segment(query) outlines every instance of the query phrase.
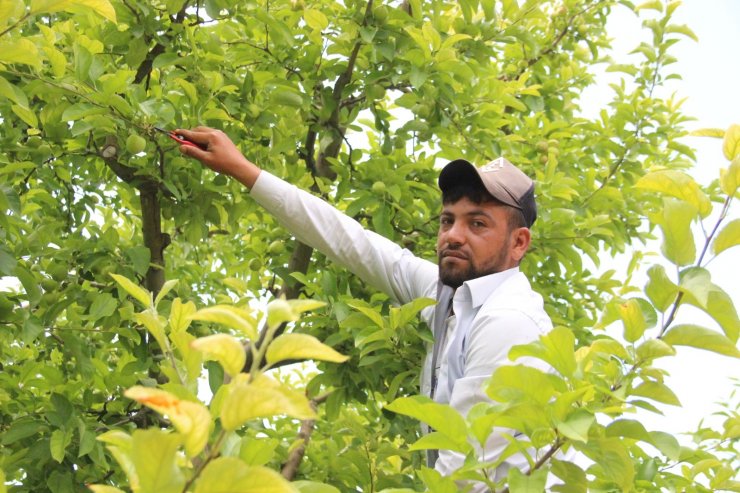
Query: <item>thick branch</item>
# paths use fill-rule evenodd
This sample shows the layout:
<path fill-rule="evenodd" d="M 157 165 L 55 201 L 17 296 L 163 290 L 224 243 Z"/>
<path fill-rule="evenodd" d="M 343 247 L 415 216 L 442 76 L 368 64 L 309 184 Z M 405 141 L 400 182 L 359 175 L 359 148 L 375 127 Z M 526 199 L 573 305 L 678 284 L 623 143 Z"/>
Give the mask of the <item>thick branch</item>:
<path fill-rule="evenodd" d="M 164 272 L 164 249 L 169 245 L 169 236 L 161 232 L 161 212 L 157 184 L 153 181 L 147 181 L 139 187 L 142 218 L 142 227 L 144 243 L 150 252 L 150 265 L 146 274 L 146 288 L 155 295 L 160 291 L 165 281 Z"/>

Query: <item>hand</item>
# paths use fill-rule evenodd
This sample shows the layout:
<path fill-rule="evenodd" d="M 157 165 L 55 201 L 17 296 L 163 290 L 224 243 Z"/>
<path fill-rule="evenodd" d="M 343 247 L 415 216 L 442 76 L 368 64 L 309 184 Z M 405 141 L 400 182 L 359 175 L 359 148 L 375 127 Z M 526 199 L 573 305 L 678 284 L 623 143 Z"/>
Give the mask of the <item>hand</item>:
<path fill-rule="evenodd" d="M 192 146 L 181 145 L 179 149 L 182 154 L 195 158 L 214 171 L 231 176 L 239 181 L 249 188 L 253 186 L 261 170 L 254 164 L 244 157 L 227 135 L 222 131 L 206 127 L 197 127 L 192 130 L 176 129 L 174 133 L 179 134 L 192 141 L 205 147 L 205 150 Z"/>

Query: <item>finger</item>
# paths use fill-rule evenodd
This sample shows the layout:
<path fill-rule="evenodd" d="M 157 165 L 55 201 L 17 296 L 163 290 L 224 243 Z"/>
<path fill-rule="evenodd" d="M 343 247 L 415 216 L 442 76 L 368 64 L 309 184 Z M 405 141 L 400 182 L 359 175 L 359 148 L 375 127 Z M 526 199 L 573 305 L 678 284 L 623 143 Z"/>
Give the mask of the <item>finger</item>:
<path fill-rule="evenodd" d="M 194 130 L 181 129 L 177 129 L 173 132 L 183 136 L 189 140 L 198 144 L 208 145 L 210 141 L 209 134 L 210 136 L 210 132 Z M 205 128 L 203 127 L 197 127 L 200 128 Z"/>
<path fill-rule="evenodd" d="M 182 154 L 187 156 L 192 157 L 202 162 L 204 162 L 208 156 L 208 152 L 196 147 L 189 145 L 180 145 L 179 150 Z"/>

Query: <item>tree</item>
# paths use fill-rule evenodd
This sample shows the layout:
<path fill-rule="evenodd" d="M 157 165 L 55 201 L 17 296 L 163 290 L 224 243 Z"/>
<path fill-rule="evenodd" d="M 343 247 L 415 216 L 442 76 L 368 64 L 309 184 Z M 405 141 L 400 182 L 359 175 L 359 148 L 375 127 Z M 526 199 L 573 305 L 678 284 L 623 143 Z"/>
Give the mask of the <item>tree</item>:
<path fill-rule="evenodd" d="M 548 473 L 567 483 L 559 491 L 645 490 L 737 491 L 737 408 L 729 407 L 723 431 L 701 430 L 692 449 L 627 417 L 629 410 L 678 404 L 655 360 L 686 344 L 737 358 L 738 316 L 729 296 L 708 277 L 706 253 L 719 254 L 738 243 L 737 221 L 722 223 L 740 181 L 738 126 L 705 132 L 722 139 L 729 166 L 719 181 L 701 187 L 686 174 L 694 155 L 679 139 L 686 134 L 679 100 L 661 98 L 655 90 L 672 76 L 670 46 L 694 33 L 671 20 L 679 2 L 590 1 L 527 2 L 480 0 L 381 3 L 376 0 L 262 2 L 99 0 L 4 0 L 0 2 L 0 211 L 0 273 L 13 281 L 0 292 L 0 431 L 0 465 L 8 491 L 77 491 L 92 483 L 94 491 L 207 491 L 269 483 L 278 491 L 378 491 L 388 488 L 455 492 L 454 484 L 422 466 L 417 449 L 434 446 L 470 450 L 470 442 L 503 425 L 521 431 L 511 450 L 529 442 L 541 450 L 528 472 L 512 471 L 495 491 L 542 491 Z M 293 239 L 252 203 L 240 187 L 179 157 L 175 143 L 153 130 L 198 125 L 218 126 L 265 168 L 326 198 L 355 218 L 425 257 L 433 257 L 438 203 L 435 163 L 461 155 L 478 164 L 504 154 L 537 178 L 540 215 L 523 269 L 543 295 L 557 329 L 537 343 L 513 350 L 511 358 L 529 355 L 547 360 L 559 373 L 547 376 L 515 366 L 493 375 L 489 392 L 503 404 L 482 407 L 465 419 L 418 398 L 418 367 L 430 332 L 414 319 L 424 300 L 399 308 Z M 632 67 L 610 63 L 605 23 L 617 5 L 635 10 L 652 40 L 635 46 L 642 62 Z M 595 121 L 578 116 L 581 91 L 595 82 L 589 70 L 601 63 L 624 77 Z M 647 287 L 631 287 L 628 278 L 645 264 L 636 245 L 658 235 L 674 273 L 653 265 Z M 716 328 L 673 323 L 684 305 L 695 305 L 715 319 Z M 636 249 L 627 274 L 593 269 L 606 257 Z M 697 252 L 691 225 L 707 219 L 714 204 L 723 210 Z M 299 371 L 266 372 L 285 360 L 329 360 Z M 555 459 L 554 451 L 575 448 L 595 463 L 584 465 Z M 418 442 L 417 419 L 434 419 L 439 433 Z M 472 457 L 458 478 L 482 477 L 482 466 Z M 255 409 L 248 395 L 264 395 L 267 409 Z M 618 336 L 600 330 L 614 322 L 624 327 Z M 274 300 L 266 317 L 257 316 L 268 300 Z"/>

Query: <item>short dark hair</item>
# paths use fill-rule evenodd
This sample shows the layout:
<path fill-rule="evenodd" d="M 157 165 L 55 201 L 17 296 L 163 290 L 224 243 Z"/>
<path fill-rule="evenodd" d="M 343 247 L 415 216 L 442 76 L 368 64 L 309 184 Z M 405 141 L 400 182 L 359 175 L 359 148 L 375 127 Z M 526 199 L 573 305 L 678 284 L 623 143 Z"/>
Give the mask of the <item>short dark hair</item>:
<path fill-rule="evenodd" d="M 442 204 L 453 204 L 464 198 L 466 198 L 476 204 L 492 203 L 504 207 L 506 212 L 509 232 L 522 227 L 528 227 L 523 213 L 521 210 L 503 203 L 494 197 L 481 185 L 469 182 L 461 182 L 447 189 L 442 194 Z"/>

